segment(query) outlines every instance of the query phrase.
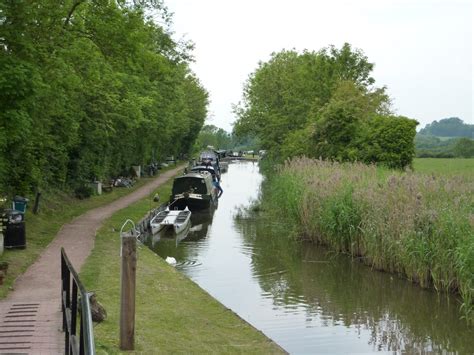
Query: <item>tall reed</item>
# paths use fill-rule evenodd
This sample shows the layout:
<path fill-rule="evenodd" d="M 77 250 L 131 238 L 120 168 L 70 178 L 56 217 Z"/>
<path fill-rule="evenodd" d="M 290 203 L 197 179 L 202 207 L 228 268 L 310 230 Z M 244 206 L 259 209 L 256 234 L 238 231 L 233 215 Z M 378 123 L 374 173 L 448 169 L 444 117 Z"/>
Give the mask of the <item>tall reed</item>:
<path fill-rule="evenodd" d="M 359 163 L 343 164 L 305 158 L 296 158 L 283 164 L 267 183 L 264 191 L 263 206 L 278 218 L 285 218 L 296 226 L 301 237 L 329 246 L 335 250 L 360 258 L 366 263 L 377 269 L 401 274 L 424 287 L 433 287 L 437 290 L 461 294 L 463 301 L 462 310 L 469 322 L 474 321 L 474 176 L 449 176 L 418 174 L 411 172 L 395 172 Z"/>

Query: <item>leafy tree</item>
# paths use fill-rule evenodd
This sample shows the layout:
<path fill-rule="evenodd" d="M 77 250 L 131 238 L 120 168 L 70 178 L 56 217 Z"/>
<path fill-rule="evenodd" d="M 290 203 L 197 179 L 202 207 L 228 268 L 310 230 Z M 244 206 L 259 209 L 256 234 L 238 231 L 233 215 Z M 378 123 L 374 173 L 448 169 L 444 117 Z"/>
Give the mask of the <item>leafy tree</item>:
<path fill-rule="evenodd" d="M 373 86 L 375 81 L 370 74 L 374 66 L 360 50 L 353 50 L 347 42 L 340 50 L 332 46 L 316 52 L 308 52 L 284 51 L 274 54 L 268 62 L 259 64 L 258 68 L 249 78 L 244 88 L 243 102 L 233 108 L 238 118 L 234 127 L 234 132 L 237 136 L 253 133 L 260 139 L 262 147 L 281 159 L 296 155 L 306 155 L 343 161 L 350 160 L 375 160 L 390 166 L 397 167 L 401 164 L 410 165 L 413 154 L 413 140 L 416 122 L 408 119 L 393 117 L 390 110 L 390 100 L 385 92 L 385 87 L 379 88 Z M 385 155 L 366 151 L 370 146 L 369 137 L 374 136 L 382 123 L 387 125 L 387 129 L 393 131 L 379 148 L 388 150 Z M 405 152 L 397 152 L 393 147 L 398 140 Z M 400 132 L 408 133 L 406 137 L 398 136 Z M 404 129 L 409 128 L 413 130 L 408 132 Z M 383 121 L 376 117 L 384 117 Z"/>
<path fill-rule="evenodd" d="M 474 140 L 467 138 L 462 138 L 457 141 L 455 146 L 454 147 L 454 151 L 456 155 L 456 156 L 464 158 L 470 158 L 474 157 Z"/>
<path fill-rule="evenodd" d="M 373 117 L 367 125 L 366 135 L 363 140 L 364 147 L 361 150 L 362 153 L 360 159 L 368 163 L 380 163 L 390 168 L 401 169 L 410 166 L 415 155 L 415 150 L 413 142 L 415 137 L 417 121 L 401 116 L 385 116 L 379 115 Z"/>
<path fill-rule="evenodd" d="M 189 68 L 191 45 L 173 42 L 170 33 L 170 16 L 162 2 L 150 1 L 138 6 L 126 1 L 72 0 L 61 2 L 50 0 L 5 0 L 0 3 L 0 120 L 0 193 L 25 193 L 42 186 L 64 187 L 119 174 L 134 164 L 143 164 L 170 154 L 180 154 L 190 150 L 207 114 L 208 94 Z M 163 18 L 163 26 L 158 25 L 144 14 L 152 13 Z"/>

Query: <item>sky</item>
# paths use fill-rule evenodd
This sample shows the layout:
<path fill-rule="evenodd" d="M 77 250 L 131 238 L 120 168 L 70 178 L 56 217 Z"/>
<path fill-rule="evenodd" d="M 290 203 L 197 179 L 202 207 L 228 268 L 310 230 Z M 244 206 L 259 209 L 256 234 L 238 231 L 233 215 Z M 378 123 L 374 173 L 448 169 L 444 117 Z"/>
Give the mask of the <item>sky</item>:
<path fill-rule="evenodd" d="M 340 0 L 180 0 L 165 0 L 165 4 L 174 15 L 172 28 L 175 39 L 191 40 L 195 45 L 194 56 L 196 61 L 190 66 L 210 94 L 209 117 L 206 122 L 230 131 L 236 118 L 232 112 L 232 105 L 242 100 L 243 87 L 249 75 L 256 70 L 260 61 L 268 61 L 272 52 L 288 49 L 317 51 L 332 44 L 339 48 L 346 42 L 363 51 L 370 61 L 376 64 L 373 73 L 377 86 L 386 86 L 396 114 L 416 119 L 420 123 L 418 130 L 434 120 L 456 116 L 473 125 L 473 24 L 474 10 L 471 0 L 360 0 L 356 1 Z"/>

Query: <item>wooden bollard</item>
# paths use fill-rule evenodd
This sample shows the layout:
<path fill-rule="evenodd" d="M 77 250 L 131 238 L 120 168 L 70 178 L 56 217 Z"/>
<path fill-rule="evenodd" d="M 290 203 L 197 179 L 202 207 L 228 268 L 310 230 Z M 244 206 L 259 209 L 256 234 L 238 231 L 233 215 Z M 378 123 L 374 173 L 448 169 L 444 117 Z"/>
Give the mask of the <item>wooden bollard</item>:
<path fill-rule="evenodd" d="M 41 197 L 41 192 L 36 192 L 35 200 L 34 203 L 33 212 L 34 214 L 38 214 L 39 210 L 40 199 Z"/>
<path fill-rule="evenodd" d="M 136 265 L 137 261 L 136 246 L 136 237 L 135 226 L 128 232 L 121 232 L 121 292 L 120 315 L 120 350 L 134 350 L 135 313 L 135 301 L 136 279 Z"/>

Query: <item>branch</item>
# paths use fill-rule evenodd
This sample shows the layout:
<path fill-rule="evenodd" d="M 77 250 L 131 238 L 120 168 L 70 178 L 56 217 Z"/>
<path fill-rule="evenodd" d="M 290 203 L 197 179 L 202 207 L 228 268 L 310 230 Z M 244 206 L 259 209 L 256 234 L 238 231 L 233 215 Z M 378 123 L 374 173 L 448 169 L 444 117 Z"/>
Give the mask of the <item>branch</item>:
<path fill-rule="evenodd" d="M 63 27 L 66 27 L 69 23 L 72 16 L 77 7 L 85 1 L 83 0 L 76 0 L 73 4 L 68 14 L 64 23 Z"/>

